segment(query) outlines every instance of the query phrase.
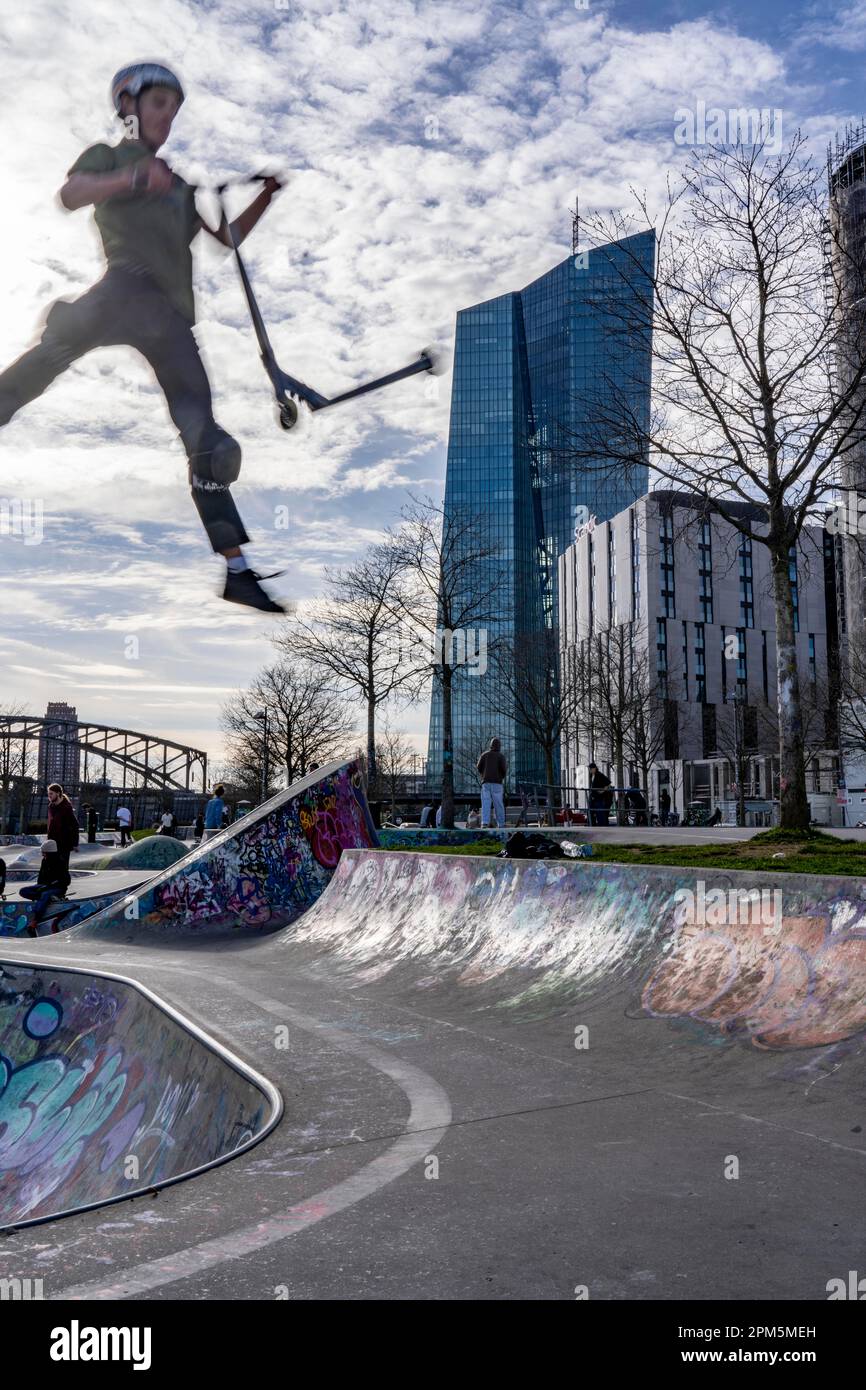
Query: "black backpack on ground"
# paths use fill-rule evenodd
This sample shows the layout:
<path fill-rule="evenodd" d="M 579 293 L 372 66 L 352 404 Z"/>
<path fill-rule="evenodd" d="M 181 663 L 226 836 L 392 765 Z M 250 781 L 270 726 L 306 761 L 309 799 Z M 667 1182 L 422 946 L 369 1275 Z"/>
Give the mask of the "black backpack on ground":
<path fill-rule="evenodd" d="M 537 832 L 528 833 L 516 831 L 509 836 L 505 846 L 498 857 L 529 859 L 559 859 L 567 857 L 558 843 Z"/>

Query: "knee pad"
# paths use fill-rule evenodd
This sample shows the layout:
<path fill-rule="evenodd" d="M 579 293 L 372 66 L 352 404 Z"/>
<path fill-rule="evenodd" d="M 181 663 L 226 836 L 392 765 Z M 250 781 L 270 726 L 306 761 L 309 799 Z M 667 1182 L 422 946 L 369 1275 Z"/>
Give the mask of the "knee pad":
<path fill-rule="evenodd" d="M 197 478 L 227 486 L 235 481 L 240 473 L 242 454 L 240 446 L 236 440 L 218 426 L 214 426 L 201 441 L 201 446 L 190 458 L 191 481 Z"/>

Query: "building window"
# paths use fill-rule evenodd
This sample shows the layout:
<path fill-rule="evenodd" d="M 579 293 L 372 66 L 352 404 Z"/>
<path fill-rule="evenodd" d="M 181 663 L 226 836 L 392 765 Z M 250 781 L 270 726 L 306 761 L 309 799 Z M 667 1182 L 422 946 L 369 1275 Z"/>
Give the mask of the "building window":
<path fill-rule="evenodd" d="M 793 620 L 794 632 L 798 633 L 800 629 L 799 610 L 799 591 L 797 563 L 796 545 L 791 545 L 789 553 L 789 574 L 791 585 L 793 612 Z"/>
<path fill-rule="evenodd" d="M 664 747 L 664 756 L 666 760 L 675 760 L 679 758 L 678 704 L 675 700 L 665 699 L 663 721 Z"/>
<path fill-rule="evenodd" d="M 697 623 L 695 627 L 695 667 L 696 699 L 699 704 L 704 704 L 706 700 L 705 637 L 705 632 L 703 623 Z"/>
<path fill-rule="evenodd" d="M 688 633 L 688 626 L 686 621 L 683 621 L 682 628 L 682 656 L 683 668 L 682 672 L 683 680 L 683 699 L 687 702 L 689 698 L 688 672 L 689 664 Z"/>
<path fill-rule="evenodd" d="M 608 526 L 608 582 L 610 625 L 615 626 L 618 622 L 616 592 L 616 556 L 615 533 L 611 522 Z"/>
<path fill-rule="evenodd" d="M 588 629 L 591 636 L 593 632 L 596 603 L 596 575 L 594 537 L 591 531 L 588 536 L 589 593 L 588 598 Z"/>
<path fill-rule="evenodd" d="M 814 634 L 808 634 L 808 654 L 809 678 L 813 685 L 817 683 L 816 647 Z"/>
<path fill-rule="evenodd" d="M 659 691 L 663 698 L 667 698 L 667 681 L 668 671 L 667 648 L 667 628 L 665 619 L 657 619 L 657 671 Z"/>
<path fill-rule="evenodd" d="M 752 537 L 742 536 L 739 551 L 739 584 L 741 625 L 746 628 L 753 628 L 754 622 L 753 572 L 752 563 Z"/>
<path fill-rule="evenodd" d="M 699 548 L 699 597 L 702 623 L 713 623 L 713 589 L 711 527 L 709 521 L 704 521 L 701 526 Z"/>
<path fill-rule="evenodd" d="M 758 748 L 758 726 L 757 711 L 753 706 L 745 705 L 742 712 L 743 716 L 743 748 L 753 750 Z"/>
<path fill-rule="evenodd" d="M 660 517 L 660 593 L 662 610 L 666 617 L 676 617 L 674 562 L 673 535 L 673 515 L 668 513 Z"/>
<path fill-rule="evenodd" d="M 638 620 L 640 612 L 640 555 L 639 526 L 637 509 L 633 508 L 631 512 L 631 547 L 633 620 Z"/>
<path fill-rule="evenodd" d="M 716 752 L 717 737 L 716 720 L 716 705 L 704 703 L 701 708 L 702 718 L 702 733 L 703 757 L 707 758 Z"/>
<path fill-rule="evenodd" d="M 746 634 L 744 628 L 737 628 L 737 666 L 736 670 L 737 686 L 737 699 L 745 704 L 748 697 L 748 678 L 747 665 Z"/>
<path fill-rule="evenodd" d="M 764 699 L 765 703 L 769 703 L 768 656 L 767 631 L 762 631 L 762 674 Z"/>

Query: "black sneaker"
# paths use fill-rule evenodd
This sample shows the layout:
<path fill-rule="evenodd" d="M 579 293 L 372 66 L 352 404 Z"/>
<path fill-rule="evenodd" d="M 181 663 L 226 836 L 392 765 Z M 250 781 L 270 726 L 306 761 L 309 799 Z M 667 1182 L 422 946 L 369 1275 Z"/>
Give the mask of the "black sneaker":
<path fill-rule="evenodd" d="M 254 608 L 266 612 L 285 613 L 285 607 L 271 599 L 261 585 L 261 578 L 272 578 L 276 575 L 262 576 L 248 568 L 238 572 L 228 570 L 224 590 L 222 596 L 225 600 Z"/>

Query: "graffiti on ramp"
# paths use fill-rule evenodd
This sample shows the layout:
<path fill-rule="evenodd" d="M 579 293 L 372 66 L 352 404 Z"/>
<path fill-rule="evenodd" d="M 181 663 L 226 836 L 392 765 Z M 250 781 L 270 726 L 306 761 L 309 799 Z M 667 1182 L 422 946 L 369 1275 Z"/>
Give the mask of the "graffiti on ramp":
<path fill-rule="evenodd" d="M 289 924 L 316 901 L 330 880 L 346 847 L 372 847 L 378 842 L 365 797 L 362 774 L 357 762 L 336 763 L 295 784 L 200 846 L 175 865 L 147 882 L 146 886 L 81 925 L 79 934 L 100 934 L 119 927 L 131 933 L 144 929 L 183 934 L 244 929 L 257 933 Z"/>

